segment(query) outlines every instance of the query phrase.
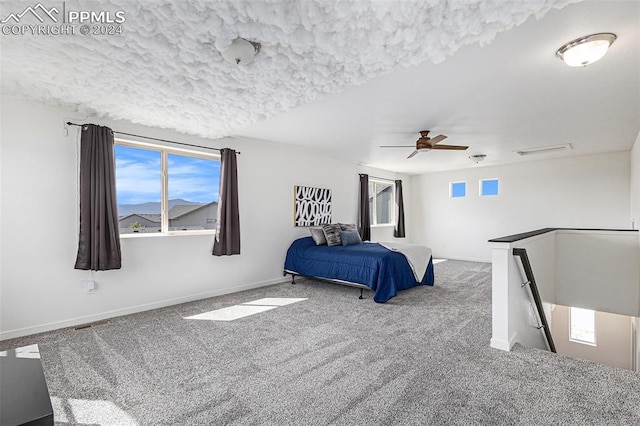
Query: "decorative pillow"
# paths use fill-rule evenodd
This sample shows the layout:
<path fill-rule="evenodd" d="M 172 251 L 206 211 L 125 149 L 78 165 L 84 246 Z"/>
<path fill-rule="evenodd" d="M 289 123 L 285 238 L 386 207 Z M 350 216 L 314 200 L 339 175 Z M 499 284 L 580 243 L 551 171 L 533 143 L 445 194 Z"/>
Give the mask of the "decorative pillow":
<path fill-rule="evenodd" d="M 347 224 L 339 223 L 341 230 L 346 231 L 356 231 L 357 229 L 356 225 L 354 224 Z"/>
<path fill-rule="evenodd" d="M 326 245 L 327 241 L 322 228 L 320 227 L 313 227 L 309 228 L 311 235 L 316 245 Z"/>
<path fill-rule="evenodd" d="M 356 231 L 345 231 L 341 230 L 339 233 L 341 238 L 342 244 L 343 246 L 350 245 L 362 244 L 362 241 L 358 232 Z"/>
<path fill-rule="evenodd" d="M 341 245 L 342 243 L 340 236 L 340 228 L 339 224 L 328 224 L 322 226 L 323 232 L 327 242 L 327 246 L 332 246 Z"/>

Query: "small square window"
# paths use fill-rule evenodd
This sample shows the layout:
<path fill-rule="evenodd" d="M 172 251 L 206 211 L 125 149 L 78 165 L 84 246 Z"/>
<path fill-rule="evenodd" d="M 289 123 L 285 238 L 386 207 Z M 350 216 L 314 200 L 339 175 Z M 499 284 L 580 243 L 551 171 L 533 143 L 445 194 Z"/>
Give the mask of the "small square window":
<path fill-rule="evenodd" d="M 480 196 L 494 196 L 498 195 L 498 188 L 499 184 L 498 179 L 488 179 L 480 181 Z"/>
<path fill-rule="evenodd" d="M 456 198 L 465 197 L 466 195 L 466 182 L 454 182 L 450 183 L 450 197 L 452 198 Z"/>
<path fill-rule="evenodd" d="M 570 310 L 570 341 L 595 346 L 596 344 L 595 315 L 595 311 L 581 308 L 571 307 Z"/>

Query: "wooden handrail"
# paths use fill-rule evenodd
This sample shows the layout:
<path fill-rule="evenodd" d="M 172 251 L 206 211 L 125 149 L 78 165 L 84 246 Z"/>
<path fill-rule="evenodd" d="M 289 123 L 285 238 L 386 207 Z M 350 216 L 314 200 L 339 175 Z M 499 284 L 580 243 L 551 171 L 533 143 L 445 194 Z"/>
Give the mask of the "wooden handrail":
<path fill-rule="evenodd" d="M 555 353 L 556 349 L 552 337 L 550 328 L 545 315 L 540 296 L 530 262 L 527 253 L 526 249 L 520 248 L 513 248 L 513 255 L 520 257 L 525 273 L 527 281 L 525 284 L 529 285 L 542 325 L 544 332 L 550 351 Z"/>

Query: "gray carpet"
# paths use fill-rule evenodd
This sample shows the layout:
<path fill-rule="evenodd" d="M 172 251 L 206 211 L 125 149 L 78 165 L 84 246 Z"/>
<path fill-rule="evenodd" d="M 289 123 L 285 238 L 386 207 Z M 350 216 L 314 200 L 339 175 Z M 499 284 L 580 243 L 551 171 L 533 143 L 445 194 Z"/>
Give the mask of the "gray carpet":
<path fill-rule="evenodd" d="M 640 424 L 640 374 L 518 346 L 510 353 L 490 348 L 491 322 L 490 264 L 454 261 L 435 264 L 436 286 L 408 289 L 385 304 L 375 304 L 369 291 L 367 300 L 358 300 L 359 290 L 300 278 L 295 286 L 287 283 L 113 319 L 108 324 L 77 331 L 68 329 L 1 342 L 1 349 L 39 343 L 48 386 L 54 401 L 57 424 L 225 425 L 429 424 Z M 230 322 L 188 320 L 184 317 L 266 297 L 303 297 L 307 300 Z"/>

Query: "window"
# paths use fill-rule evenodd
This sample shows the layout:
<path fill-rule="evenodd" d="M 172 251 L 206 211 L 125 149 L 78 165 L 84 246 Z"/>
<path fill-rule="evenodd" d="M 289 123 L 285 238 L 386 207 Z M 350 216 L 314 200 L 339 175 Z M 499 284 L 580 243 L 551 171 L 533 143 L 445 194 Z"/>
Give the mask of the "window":
<path fill-rule="evenodd" d="M 480 181 L 480 196 L 498 196 L 498 179 L 485 179 Z"/>
<path fill-rule="evenodd" d="M 116 141 L 115 150 L 116 185 L 119 228 L 121 235 L 133 234 L 184 233 L 196 231 L 214 231 L 217 223 L 217 212 L 220 166 L 219 156 L 215 155 L 178 150 L 152 145 L 120 141 Z"/>
<path fill-rule="evenodd" d="M 369 179 L 369 196 L 370 218 L 370 223 L 372 226 L 379 225 L 393 225 L 395 220 L 395 184 L 392 182 L 374 179 Z"/>
<path fill-rule="evenodd" d="M 570 310 L 570 341 L 595 346 L 596 344 L 595 319 L 595 311 L 581 308 L 571 307 Z"/>
<path fill-rule="evenodd" d="M 451 182 L 450 185 L 450 197 L 452 198 L 456 198 L 465 197 L 466 195 L 466 182 Z"/>

